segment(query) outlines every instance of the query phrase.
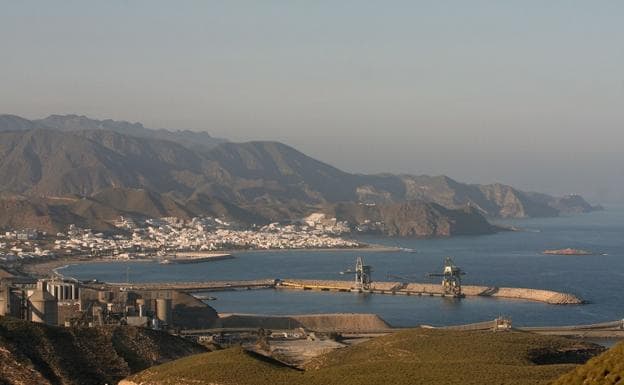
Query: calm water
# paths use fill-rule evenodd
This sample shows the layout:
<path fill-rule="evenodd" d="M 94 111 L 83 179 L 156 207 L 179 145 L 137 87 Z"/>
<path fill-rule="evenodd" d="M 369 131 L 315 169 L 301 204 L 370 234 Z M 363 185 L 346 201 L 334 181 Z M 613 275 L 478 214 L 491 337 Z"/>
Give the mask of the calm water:
<path fill-rule="evenodd" d="M 358 251 L 320 252 L 295 251 L 287 252 L 238 253 L 235 259 L 187 265 L 161 265 L 153 263 L 101 263 L 71 266 L 63 270 L 63 274 L 82 279 L 95 278 L 111 282 L 125 282 L 126 270 L 130 265 L 130 281 L 165 281 L 229 280 L 266 278 L 295 278 L 348 279 L 338 273 L 353 265 L 356 256 L 361 255 L 374 267 L 373 279 L 385 280 L 388 273 L 406 276 L 415 281 L 426 281 L 425 273 L 441 271 L 444 256 L 455 256 L 455 262 L 467 272 L 463 282 L 470 284 L 541 288 L 574 293 L 589 301 L 585 306 L 556 306 L 524 301 L 483 298 L 452 299 L 359 294 L 265 290 L 215 293 L 217 299 L 209 303 L 219 311 L 274 314 L 345 312 L 377 313 L 394 326 L 412 326 L 420 324 L 442 325 L 467 323 L 491 319 L 499 315 L 512 316 L 515 325 L 561 325 L 607 321 L 624 318 L 624 207 L 610 207 L 605 211 L 567 217 L 506 221 L 529 231 L 500 233 L 495 235 L 426 240 L 375 238 L 363 238 L 370 242 L 415 249 L 418 253 L 398 252 L 364 252 Z M 542 250 L 566 247 L 581 248 L 608 255 L 582 256 L 543 256 Z"/>

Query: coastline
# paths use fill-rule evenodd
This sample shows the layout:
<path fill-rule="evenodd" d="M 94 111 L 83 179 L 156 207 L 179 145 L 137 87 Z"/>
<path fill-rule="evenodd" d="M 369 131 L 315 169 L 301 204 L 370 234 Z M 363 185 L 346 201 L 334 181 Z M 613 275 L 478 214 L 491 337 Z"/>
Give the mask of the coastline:
<path fill-rule="evenodd" d="M 57 269 L 73 265 L 100 263 L 126 263 L 130 262 L 135 263 L 150 263 L 155 261 L 148 259 L 135 259 L 127 260 L 107 259 L 98 257 L 86 259 L 83 257 L 67 257 L 60 259 L 56 259 L 30 263 L 22 265 L 20 271 L 27 275 L 35 277 L 45 277 L 55 273 Z"/>
<path fill-rule="evenodd" d="M 155 263 L 158 261 L 150 258 L 132 259 L 125 260 L 96 257 L 74 256 L 76 257 L 64 257 L 57 259 L 33 262 L 22 265 L 20 271 L 27 275 L 35 277 L 44 277 L 56 273 L 57 269 L 73 265 L 100 263 Z M 375 244 L 366 244 L 361 247 L 345 248 L 310 248 L 288 249 L 258 249 L 248 250 L 240 249 L 218 250 L 214 253 L 223 254 L 229 254 L 236 258 L 236 254 L 247 253 L 255 253 L 296 252 L 396 252 L 403 251 L 398 247 Z"/>
<path fill-rule="evenodd" d="M 377 244 L 367 244 L 360 247 L 315 248 L 303 248 L 281 249 L 257 249 L 247 250 L 243 249 L 225 250 L 222 252 L 227 252 L 235 255 L 237 253 L 265 253 L 269 252 L 273 253 L 278 252 L 398 252 L 403 251 L 403 248 L 394 246 L 389 246 Z"/>

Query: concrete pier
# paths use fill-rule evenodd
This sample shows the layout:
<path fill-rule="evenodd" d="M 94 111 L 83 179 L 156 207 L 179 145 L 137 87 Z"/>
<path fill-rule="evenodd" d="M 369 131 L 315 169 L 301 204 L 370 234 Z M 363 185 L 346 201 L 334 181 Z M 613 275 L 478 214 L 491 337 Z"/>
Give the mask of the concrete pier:
<path fill-rule="evenodd" d="M 453 296 L 445 293 L 441 285 L 421 283 L 379 282 L 373 282 L 368 290 L 357 289 L 352 281 L 325 280 L 293 280 L 287 279 L 279 282 L 277 287 L 281 288 L 290 289 L 331 291 L 359 291 L 380 294 L 425 296 Z M 489 286 L 462 285 L 462 291 L 466 297 L 489 297 L 535 301 L 551 304 L 565 305 L 570 304 L 583 304 L 583 300 L 571 294 L 546 290 L 522 288 L 513 288 Z"/>
<path fill-rule="evenodd" d="M 261 280 L 248 280 L 226 281 L 213 281 L 191 282 L 158 282 L 136 283 L 107 283 L 106 285 L 117 287 L 127 287 L 136 290 L 173 290 L 183 292 L 192 292 L 234 290 L 246 290 L 271 288 L 275 287 L 275 279 L 265 279 Z"/>
<path fill-rule="evenodd" d="M 443 288 L 440 284 L 388 282 L 380 281 L 372 282 L 370 288 L 365 290 L 356 288 L 354 281 L 329 280 L 273 279 L 257 280 L 221 281 L 189 282 L 135 283 L 131 284 L 123 283 L 111 283 L 107 285 L 128 287 L 137 290 L 173 290 L 187 292 L 264 289 L 271 288 L 347 292 L 363 292 L 379 294 L 396 295 L 452 297 L 452 295 L 445 293 Z M 546 290 L 523 288 L 514 288 L 491 286 L 462 285 L 462 291 L 466 297 L 486 297 L 527 300 L 559 305 L 583 304 L 583 300 L 572 294 Z"/>

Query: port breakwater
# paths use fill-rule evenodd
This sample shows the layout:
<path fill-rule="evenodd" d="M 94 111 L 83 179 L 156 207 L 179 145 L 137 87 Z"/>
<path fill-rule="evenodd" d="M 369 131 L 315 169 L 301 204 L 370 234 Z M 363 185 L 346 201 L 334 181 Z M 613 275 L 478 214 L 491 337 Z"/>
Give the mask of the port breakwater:
<path fill-rule="evenodd" d="M 279 289 L 328 291 L 344 292 L 362 292 L 376 294 L 418 296 L 426 296 L 453 297 L 444 291 L 443 285 L 428 283 L 414 283 L 379 281 L 372 282 L 368 289 L 357 288 L 354 281 L 338 280 L 272 279 L 258 280 L 226 281 L 139 283 L 131 284 L 133 289 L 156 290 L 173 290 L 189 292 L 204 292 L 230 290 L 245 290 L 274 288 Z M 462 291 L 467 298 L 474 297 L 488 297 L 506 299 L 515 299 L 541 302 L 556 305 L 576 305 L 585 303 L 582 299 L 572 294 L 548 290 L 525 288 L 515 288 L 490 286 L 462 285 Z M 115 286 L 126 286 L 130 284 L 109 284 Z"/>
<path fill-rule="evenodd" d="M 422 296 L 438 296 L 442 297 L 453 296 L 446 293 L 441 285 L 422 283 L 380 282 L 372 282 L 368 290 L 356 288 L 354 282 L 334 280 L 282 280 L 278 282 L 278 288 L 330 291 L 358 291 L 379 294 L 409 295 Z M 491 286 L 462 285 L 462 293 L 467 297 L 488 297 L 536 301 L 556 305 L 576 305 L 585 303 L 582 299 L 572 294 L 547 290 L 524 288 L 515 288 Z"/>
<path fill-rule="evenodd" d="M 217 281 L 183 282 L 157 282 L 135 283 L 106 283 L 112 287 L 128 287 L 137 290 L 171 290 L 183 292 L 205 292 L 229 290 L 242 290 L 261 289 L 274 288 L 276 284 L 276 279 L 262 279 L 258 280 Z"/>

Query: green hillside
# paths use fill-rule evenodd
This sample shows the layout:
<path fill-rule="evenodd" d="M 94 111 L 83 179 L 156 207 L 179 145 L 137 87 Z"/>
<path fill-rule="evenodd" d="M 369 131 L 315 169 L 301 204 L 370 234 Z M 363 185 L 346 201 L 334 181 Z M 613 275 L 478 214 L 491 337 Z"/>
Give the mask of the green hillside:
<path fill-rule="evenodd" d="M 193 356 L 148 369 L 129 378 L 128 384 L 136 383 L 161 385 L 178 384 L 259 384 L 308 384 L 312 385 L 345 384 L 420 384 L 505 385 L 546 384 L 603 349 L 593 345 L 580 343 L 567 339 L 515 332 L 506 333 L 449 331 L 414 329 L 379 338 L 351 347 L 331 352 L 310 363 L 304 372 L 294 370 L 255 356 L 238 348 Z"/>
<path fill-rule="evenodd" d="M 305 384 L 304 372 L 295 370 L 246 351 L 239 347 L 217 351 L 210 353 L 205 353 L 170 362 L 142 372 L 128 379 L 134 382 L 144 384 L 175 385 L 234 384 Z"/>
<path fill-rule="evenodd" d="M 585 364 L 566 374 L 555 381 L 553 385 L 624 385 L 624 343 L 623 341 L 606 352 L 592 359 Z"/>

